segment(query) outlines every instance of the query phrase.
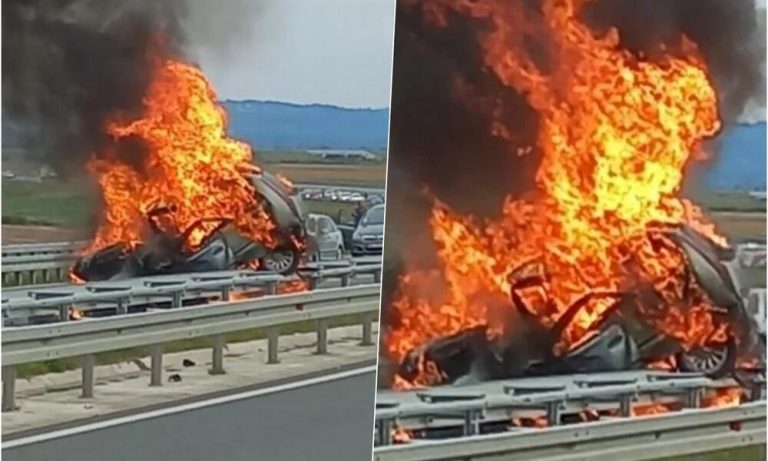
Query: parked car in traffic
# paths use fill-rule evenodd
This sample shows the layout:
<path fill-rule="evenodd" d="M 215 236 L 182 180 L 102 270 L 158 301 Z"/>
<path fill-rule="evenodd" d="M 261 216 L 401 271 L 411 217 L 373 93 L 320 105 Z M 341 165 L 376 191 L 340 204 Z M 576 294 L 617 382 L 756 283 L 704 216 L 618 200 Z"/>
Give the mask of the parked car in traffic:
<path fill-rule="evenodd" d="M 344 251 L 344 239 L 341 231 L 331 217 L 323 214 L 309 213 L 305 221 L 305 228 L 308 236 L 309 244 L 308 257 L 309 261 L 339 260 L 343 257 Z"/>
<path fill-rule="evenodd" d="M 374 255 L 381 255 L 383 248 L 384 220 L 385 206 L 382 204 L 369 208 L 356 227 L 352 235 L 350 249 L 353 256 Z"/>

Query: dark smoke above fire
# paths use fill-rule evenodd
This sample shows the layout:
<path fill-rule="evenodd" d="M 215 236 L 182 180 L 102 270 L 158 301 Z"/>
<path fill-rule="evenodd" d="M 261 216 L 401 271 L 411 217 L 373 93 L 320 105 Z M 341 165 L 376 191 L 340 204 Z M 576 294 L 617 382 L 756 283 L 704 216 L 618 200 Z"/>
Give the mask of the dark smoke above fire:
<path fill-rule="evenodd" d="M 92 155 L 115 154 L 128 164 L 139 165 L 144 148 L 139 141 L 125 140 L 117 144 L 106 135 L 105 124 L 114 117 L 133 117 L 141 111 L 143 97 L 151 81 L 153 58 L 166 57 L 187 61 L 194 60 L 193 41 L 206 40 L 205 46 L 227 49 L 246 27 L 253 27 L 253 16 L 259 12 L 263 2 L 240 0 L 226 2 L 226 8 L 210 8 L 211 1 L 198 0 L 8 0 L 2 3 L 3 47 L 3 131 L 21 138 L 19 143 L 29 157 L 49 164 L 62 173 L 83 172 L 85 163 Z"/>

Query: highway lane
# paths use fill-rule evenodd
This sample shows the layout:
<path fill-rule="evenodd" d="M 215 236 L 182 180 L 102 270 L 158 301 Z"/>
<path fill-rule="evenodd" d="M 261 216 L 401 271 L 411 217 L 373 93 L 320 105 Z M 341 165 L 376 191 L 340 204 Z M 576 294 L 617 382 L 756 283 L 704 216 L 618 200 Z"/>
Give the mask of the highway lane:
<path fill-rule="evenodd" d="M 62 461 L 102 461 L 114 459 L 125 461 L 161 460 L 166 461 L 237 461 L 272 460 L 355 461 L 371 459 L 373 423 L 375 367 L 366 367 L 279 385 L 103 421 L 28 436 L 4 442 L 2 456 L 7 461 L 25 461 L 54 459 Z"/>

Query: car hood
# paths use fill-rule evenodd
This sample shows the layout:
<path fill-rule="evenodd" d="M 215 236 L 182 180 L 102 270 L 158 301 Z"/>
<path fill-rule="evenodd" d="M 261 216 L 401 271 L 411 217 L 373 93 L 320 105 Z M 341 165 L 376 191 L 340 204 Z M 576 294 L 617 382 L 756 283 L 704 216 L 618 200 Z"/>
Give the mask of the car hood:
<path fill-rule="evenodd" d="M 358 226 L 355 230 L 355 234 L 360 235 L 382 235 L 384 231 L 384 226 L 381 224 L 372 224 L 365 226 Z"/>

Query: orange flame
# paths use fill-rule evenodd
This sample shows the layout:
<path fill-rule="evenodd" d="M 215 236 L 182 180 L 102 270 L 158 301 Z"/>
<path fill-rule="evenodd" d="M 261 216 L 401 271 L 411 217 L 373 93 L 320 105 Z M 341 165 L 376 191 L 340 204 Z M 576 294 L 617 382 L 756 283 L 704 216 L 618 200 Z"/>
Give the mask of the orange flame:
<path fill-rule="evenodd" d="M 489 26 L 480 37 L 486 66 L 507 87 L 524 95 L 540 117 L 537 148 L 541 156 L 534 190 L 521 200 L 507 199 L 498 219 L 483 221 L 457 215 L 437 200 L 429 220 L 441 269 L 431 272 L 410 272 L 402 277 L 392 305 L 396 320 L 386 333 L 386 351 L 398 362 L 406 353 L 430 340 L 485 324 L 491 338 L 502 333 L 510 316 L 509 295 L 516 271 L 541 276 L 541 283 L 518 292 L 527 310 L 550 328 L 575 301 L 593 292 L 652 292 L 655 299 L 638 305 L 647 321 L 658 330 L 680 340 L 684 347 L 694 347 L 725 334 L 709 313 L 710 301 L 702 290 L 693 285 L 691 296 L 682 295 L 686 255 L 655 226 L 687 224 L 719 244 L 726 244 L 696 206 L 678 197 L 684 170 L 691 159 L 702 156 L 702 141 L 716 134 L 720 127 L 716 95 L 696 45 L 683 37 L 677 50 L 656 62 L 620 49 L 617 30 L 598 36 L 577 18 L 585 0 L 543 0 L 542 13 L 533 17 L 520 3 L 485 0 L 417 1 L 435 27 L 446 25 L 449 11 L 487 21 Z M 589 298 L 566 328 L 556 352 L 562 353 L 574 347 L 617 300 L 609 296 Z M 546 37 L 541 44 L 555 68 L 542 70 L 524 44 L 533 36 Z M 495 124 L 488 133 L 497 134 Z"/>
<path fill-rule="evenodd" d="M 707 391 L 702 398 L 701 403 L 702 407 L 708 408 L 709 407 L 725 407 L 738 406 L 741 402 L 744 395 L 744 390 L 737 387 L 730 387 L 726 388 L 714 389 Z"/>
<path fill-rule="evenodd" d="M 261 243 L 272 244 L 274 224 L 262 205 L 247 174 L 258 174 L 260 169 L 251 164 L 252 154 L 248 145 L 228 137 L 226 112 L 217 102 L 215 93 L 200 69 L 172 59 L 158 59 L 151 84 L 144 98 L 144 109 L 141 117 L 133 120 L 117 119 L 107 125 L 107 133 L 117 141 L 139 140 L 146 151 L 137 166 L 122 163 L 115 152 L 105 152 L 89 161 L 89 169 L 100 184 L 105 205 L 101 223 L 86 253 L 120 241 L 133 246 L 145 240 L 147 230 L 147 214 L 158 207 L 173 207 L 173 212 L 161 222 L 161 227 L 178 235 L 201 218 L 224 218 L 232 220 L 233 226 L 243 235 Z M 186 250 L 194 250 L 217 224 L 206 222 L 192 232 L 185 246 Z"/>
<path fill-rule="evenodd" d="M 81 320 L 84 316 L 85 314 L 83 309 L 76 307 L 70 307 L 69 312 L 69 320 Z"/>
<path fill-rule="evenodd" d="M 277 294 L 286 294 L 302 292 L 309 290 L 309 283 L 305 280 L 291 280 L 293 281 L 280 282 L 277 286 Z"/>
<path fill-rule="evenodd" d="M 401 444 L 406 443 L 411 441 L 413 437 L 409 431 L 405 429 L 397 427 L 392 429 L 392 441 L 397 444 Z"/>

